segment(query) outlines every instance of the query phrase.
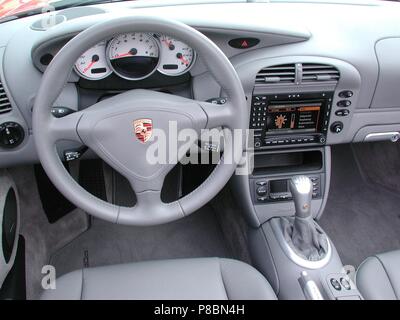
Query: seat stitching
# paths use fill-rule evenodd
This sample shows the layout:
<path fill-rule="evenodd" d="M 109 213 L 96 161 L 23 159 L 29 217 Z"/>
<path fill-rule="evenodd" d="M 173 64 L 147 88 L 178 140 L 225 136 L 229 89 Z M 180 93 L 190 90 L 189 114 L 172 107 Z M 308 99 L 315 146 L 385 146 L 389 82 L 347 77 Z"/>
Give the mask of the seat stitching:
<path fill-rule="evenodd" d="M 80 270 L 82 271 L 81 276 L 81 291 L 80 300 L 83 300 L 83 296 L 84 284 L 84 269 Z"/>
<path fill-rule="evenodd" d="M 227 299 L 230 300 L 227 289 L 225 283 L 222 270 L 221 265 L 221 261 L 222 260 L 218 259 L 219 271 L 221 278 L 222 285 L 225 291 Z"/>
<path fill-rule="evenodd" d="M 367 258 L 358 266 L 357 271 L 355 275 L 355 283 L 357 287 L 357 283 L 358 275 L 359 271 L 362 269 L 363 265 L 365 265 L 367 262 L 368 261 L 374 258 L 374 256 L 371 256 Z"/>
<path fill-rule="evenodd" d="M 397 300 L 398 298 L 399 300 L 399 298 L 395 289 L 392 283 L 391 278 L 389 275 L 389 274 L 383 262 L 379 257 L 380 256 L 375 256 L 382 266 L 384 270 L 389 281 L 390 285 L 392 288 L 392 290 Z"/>

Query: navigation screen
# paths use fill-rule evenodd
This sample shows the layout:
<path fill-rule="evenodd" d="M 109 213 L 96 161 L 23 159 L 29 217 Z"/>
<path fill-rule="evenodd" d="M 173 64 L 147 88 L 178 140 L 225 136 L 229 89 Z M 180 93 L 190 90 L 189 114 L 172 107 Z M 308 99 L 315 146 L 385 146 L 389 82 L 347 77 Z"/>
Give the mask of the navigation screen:
<path fill-rule="evenodd" d="M 266 133 L 279 133 L 290 132 L 294 130 L 297 132 L 308 132 L 312 133 L 318 131 L 321 108 L 322 103 L 302 103 L 300 104 L 289 104 L 269 105 L 267 111 L 267 124 Z"/>

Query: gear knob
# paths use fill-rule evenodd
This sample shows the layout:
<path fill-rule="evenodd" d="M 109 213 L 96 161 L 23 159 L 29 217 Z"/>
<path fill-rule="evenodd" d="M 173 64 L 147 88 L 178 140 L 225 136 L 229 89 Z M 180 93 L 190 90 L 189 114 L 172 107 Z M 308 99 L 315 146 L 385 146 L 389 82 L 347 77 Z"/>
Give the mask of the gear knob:
<path fill-rule="evenodd" d="M 310 179 L 306 176 L 295 176 L 290 180 L 289 185 L 292 196 L 295 204 L 296 216 L 302 218 L 306 218 L 310 216 L 311 212 L 312 189 L 313 189 L 312 183 Z"/>

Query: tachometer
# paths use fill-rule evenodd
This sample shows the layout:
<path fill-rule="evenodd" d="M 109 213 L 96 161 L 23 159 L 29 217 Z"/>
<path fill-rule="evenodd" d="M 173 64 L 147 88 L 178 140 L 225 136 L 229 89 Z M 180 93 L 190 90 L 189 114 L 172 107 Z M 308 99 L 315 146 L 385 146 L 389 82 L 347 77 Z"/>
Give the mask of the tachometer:
<path fill-rule="evenodd" d="M 80 76 L 87 79 L 92 80 L 99 80 L 104 78 L 111 74 L 112 71 L 108 65 L 106 57 L 106 41 L 102 41 L 85 52 L 79 57 L 75 64 L 75 69 Z"/>
<path fill-rule="evenodd" d="M 114 72 L 125 79 L 134 80 L 139 80 L 150 76 L 157 68 L 159 61 L 159 47 L 157 42 L 150 34 L 137 32 L 135 33 L 122 34 L 112 39 L 107 48 L 110 65 Z"/>
<path fill-rule="evenodd" d="M 158 70 L 162 73 L 172 76 L 177 76 L 187 72 L 193 66 L 195 59 L 196 54 L 194 50 L 186 44 L 182 42 L 171 37 L 162 34 L 159 38 L 161 45 L 161 58 L 160 64 Z"/>

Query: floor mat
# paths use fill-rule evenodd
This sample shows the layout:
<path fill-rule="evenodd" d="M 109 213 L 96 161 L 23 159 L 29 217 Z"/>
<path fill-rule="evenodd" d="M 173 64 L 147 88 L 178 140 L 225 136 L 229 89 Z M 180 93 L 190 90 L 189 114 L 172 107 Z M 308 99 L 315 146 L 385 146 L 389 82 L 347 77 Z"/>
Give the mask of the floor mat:
<path fill-rule="evenodd" d="M 329 235 L 338 250 L 344 264 L 349 264 L 357 266 L 367 257 L 375 254 L 400 248 L 400 196 L 379 184 L 366 182 L 361 175 L 350 146 L 346 145 L 332 147 L 332 173 L 330 193 L 325 211 L 320 221 L 321 225 Z"/>
<path fill-rule="evenodd" d="M 91 228 L 52 256 L 50 263 L 56 268 L 57 276 L 88 266 L 92 267 L 106 265 L 149 260 L 178 258 L 207 257 L 214 256 L 231 258 L 232 254 L 225 243 L 222 232 L 213 210 L 210 206 L 206 206 L 186 218 L 175 222 L 159 226 L 149 227 L 133 227 L 117 225 L 100 220 L 94 218 Z"/>
<path fill-rule="evenodd" d="M 21 227 L 20 233 L 25 239 L 26 282 L 27 285 L 26 292 L 27 299 L 37 299 L 42 291 L 41 283 L 43 276 L 42 271 L 42 267 L 47 264 L 51 253 L 56 251 L 63 247 L 78 235 L 88 228 L 88 223 L 87 215 L 80 209 L 75 209 L 69 214 L 63 217 L 54 223 L 49 223 L 44 212 L 37 187 L 33 166 L 16 167 L 9 170 L 17 186 L 20 199 Z"/>

